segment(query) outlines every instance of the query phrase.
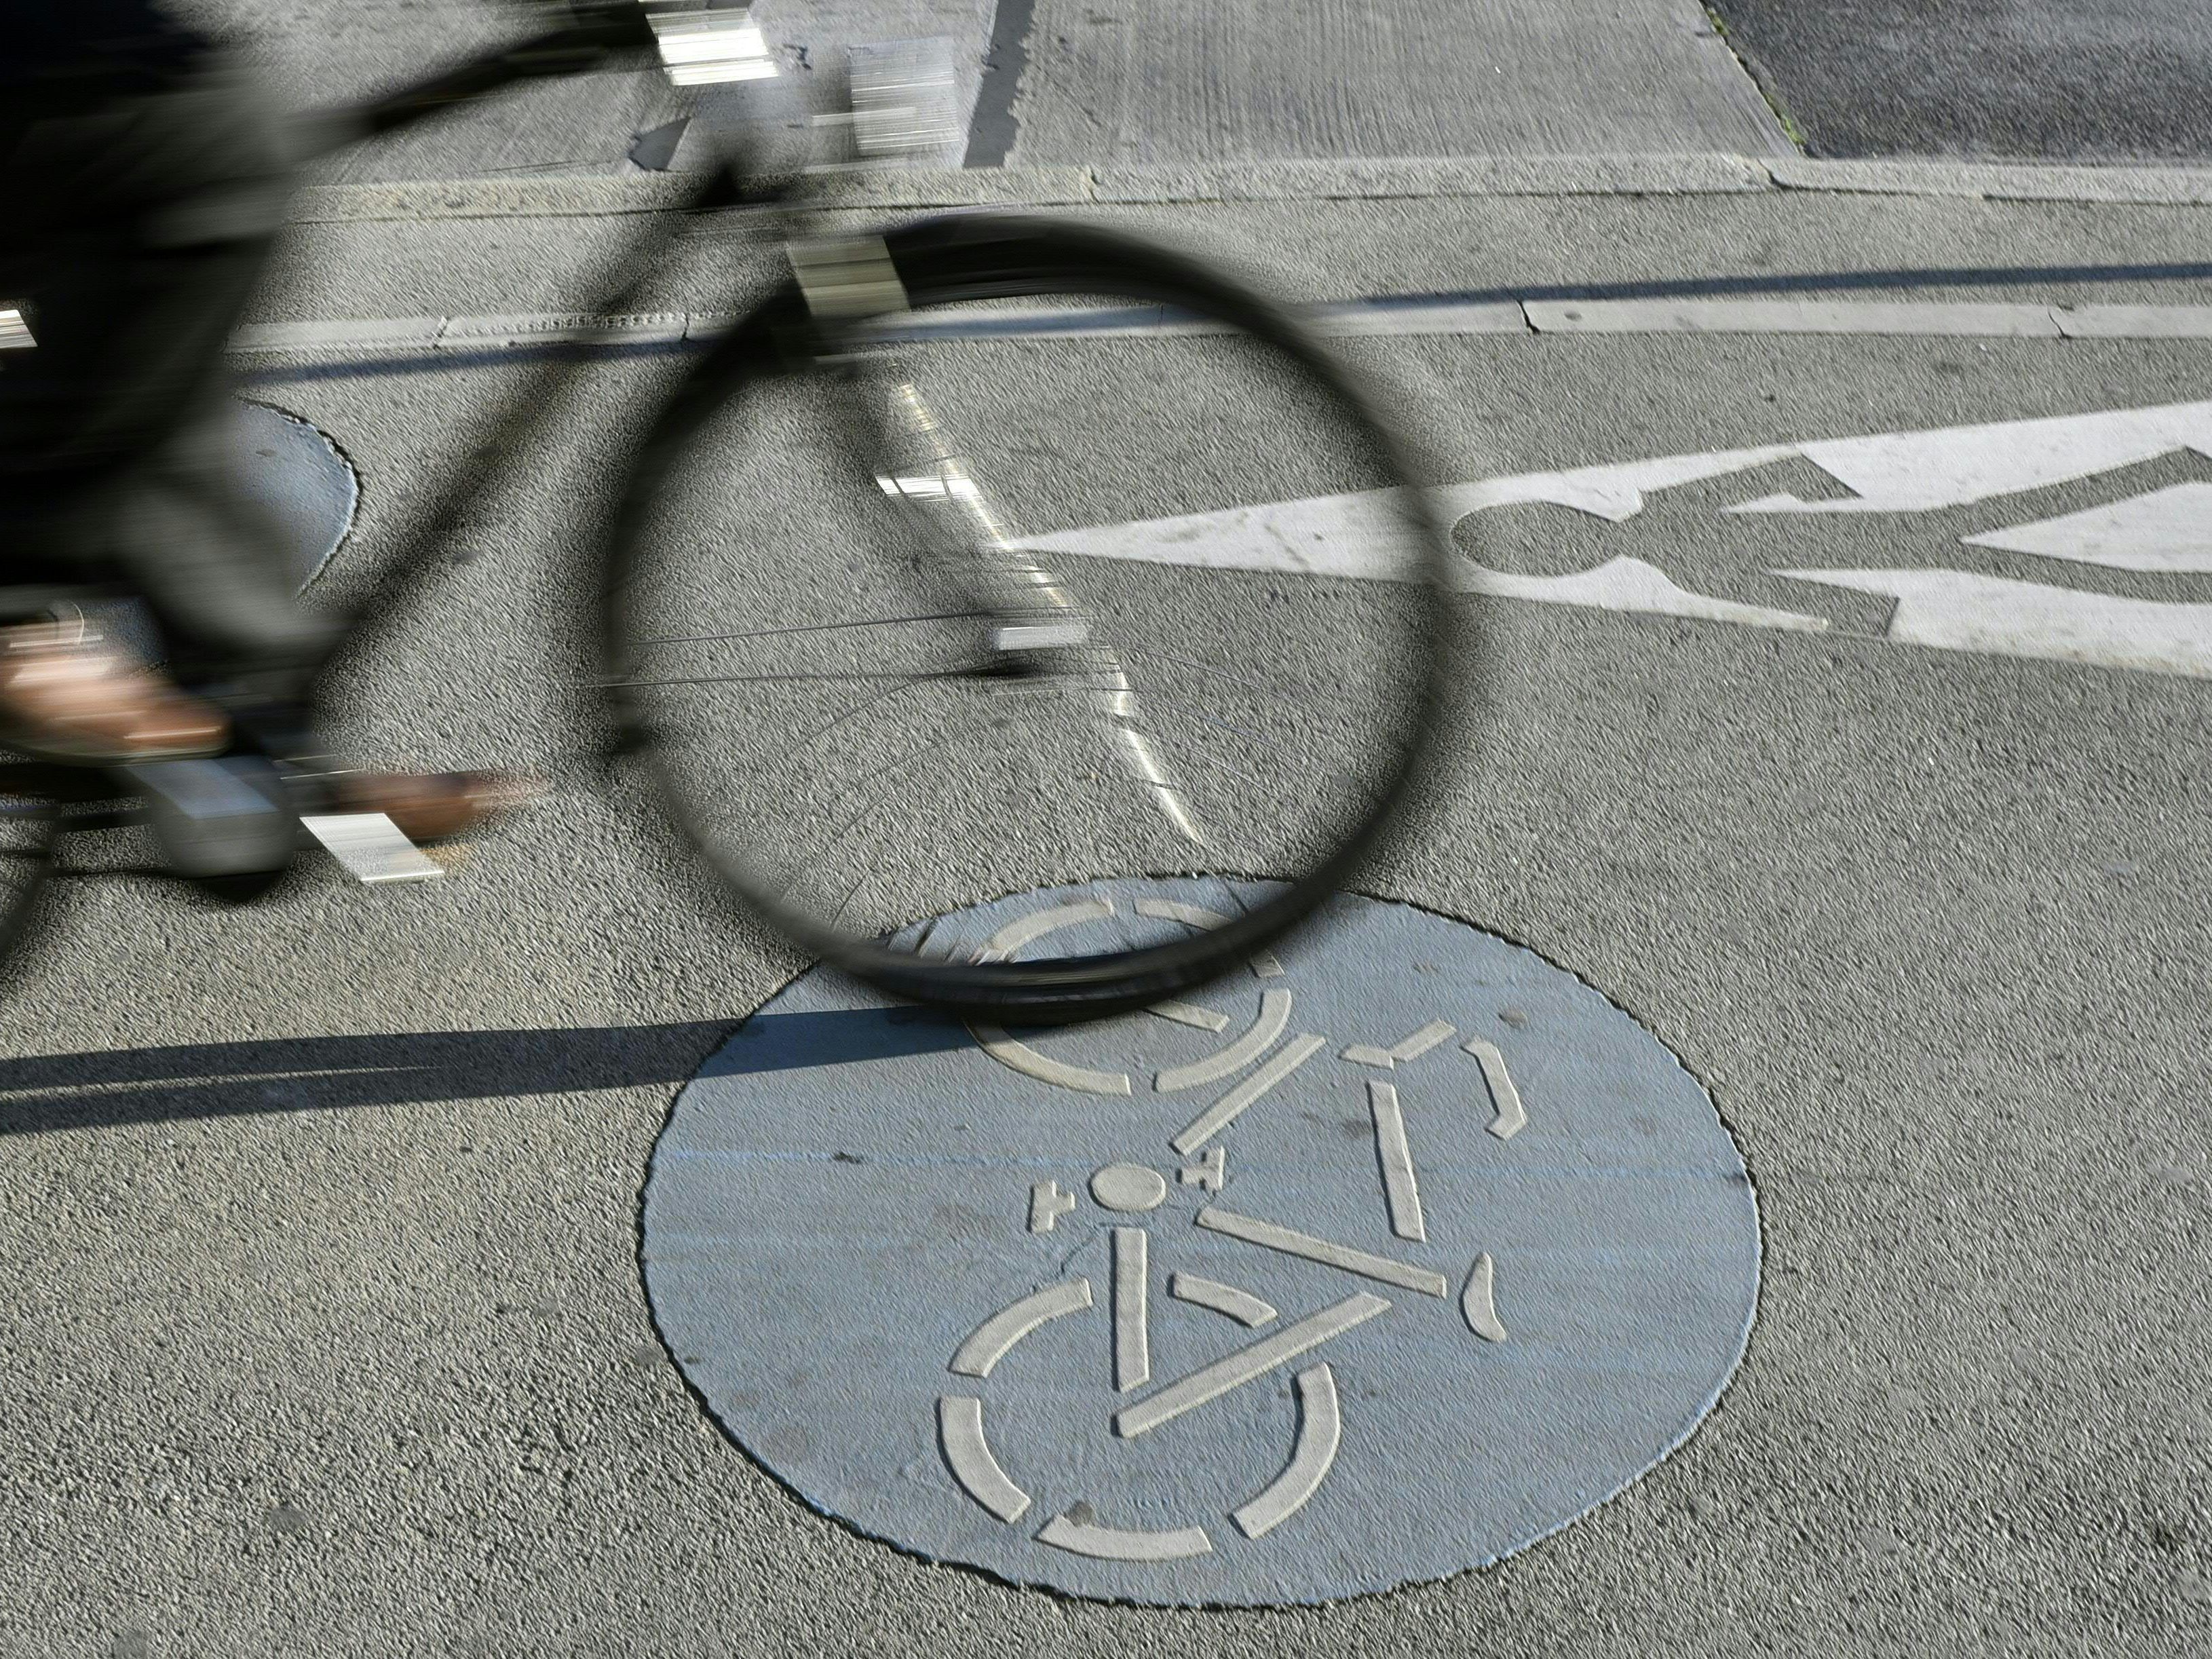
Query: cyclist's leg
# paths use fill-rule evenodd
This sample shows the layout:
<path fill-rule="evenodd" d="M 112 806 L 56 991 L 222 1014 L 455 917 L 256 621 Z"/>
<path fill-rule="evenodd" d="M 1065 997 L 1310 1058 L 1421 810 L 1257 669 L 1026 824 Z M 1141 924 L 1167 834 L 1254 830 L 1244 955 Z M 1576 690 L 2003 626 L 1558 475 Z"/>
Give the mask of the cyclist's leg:
<path fill-rule="evenodd" d="M 211 58 L 186 76 L 31 127 L 16 149 L 7 189 L 18 210 L 35 344 L 0 382 L 0 436 L 9 458 L 0 498 L 13 497 L 19 525 L 9 574 L 21 580 L 112 580 L 138 592 L 154 610 L 179 678 L 215 685 L 277 724 L 304 732 L 308 724 L 300 703 L 330 631 L 294 603 L 283 540 L 237 479 L 223 345 L 242 313 L 281 219 L 288 162 L 274 112 L 245 80 Z"/>

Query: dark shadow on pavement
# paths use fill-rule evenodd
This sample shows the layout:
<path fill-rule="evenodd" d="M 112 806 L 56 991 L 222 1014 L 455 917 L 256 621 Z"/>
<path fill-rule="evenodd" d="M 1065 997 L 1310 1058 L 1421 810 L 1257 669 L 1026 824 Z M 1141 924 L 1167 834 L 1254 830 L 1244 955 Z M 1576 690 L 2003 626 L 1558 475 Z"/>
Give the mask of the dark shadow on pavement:
<path fill-rule="evenodd" d="M 0 1134 L 38 1133 L 186 1120 L 571 1093 L 658 1084 L 674 1089 L 690 1079 L 737 1027 L 734 1020 L 644 1026 L 346 1036 L 202 1044 L 27 1057 L 0 1062 Z M 917 1010 L 874 1009 L 845 1012 L 757 1016 L 743 1028 L 750 1035 L 714 1074 L 787 1069 L 948 1049 L 972 1042 L 961 1024 Z"/>
<path fill-rule="evenodd" d="M 712 1077 L 806 1068 L 948 1051 L 973 1046 L 974 1039 L 958 1020 L 925 1010 L 899 1007 L 768 1015 L 749 1021 L 699 1074 Z"/>

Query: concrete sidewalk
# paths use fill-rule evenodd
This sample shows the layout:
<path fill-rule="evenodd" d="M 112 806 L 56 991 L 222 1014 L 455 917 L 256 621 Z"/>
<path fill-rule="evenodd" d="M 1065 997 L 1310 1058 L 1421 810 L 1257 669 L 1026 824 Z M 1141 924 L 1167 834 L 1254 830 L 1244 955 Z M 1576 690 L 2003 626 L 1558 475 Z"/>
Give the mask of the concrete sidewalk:
<path fill-rule="evenodd" d="M 1696 0 L 1408 0 L 1382 9 L 1312 3 L 1064 4 L 1063 0 L 813 0 L 753 8 L 786 72 L 781 90 L 820 110 L 839 108 L 848 46 L 921 37 L 945 41 L 956 77 L 954 105 L 964 137 L 951 156 L 973 166 L 1195 161 L 1424 154 L 1517 155 L 1741 149 L 1785 156 L 1796 149 Z M 635 176 L 632 142 L 689 107 L 655 70 L 607 73 L 527 88 L 326 162 L 325 178 L 354 181 L 582 172 Z M 286 103 L 303 108 L 349 100 L 539 25 L 528 6 L 472 3 L 272 4 L 270 0 L 181 0 L 179 8 L 209 27 L 246 38 Z"/>

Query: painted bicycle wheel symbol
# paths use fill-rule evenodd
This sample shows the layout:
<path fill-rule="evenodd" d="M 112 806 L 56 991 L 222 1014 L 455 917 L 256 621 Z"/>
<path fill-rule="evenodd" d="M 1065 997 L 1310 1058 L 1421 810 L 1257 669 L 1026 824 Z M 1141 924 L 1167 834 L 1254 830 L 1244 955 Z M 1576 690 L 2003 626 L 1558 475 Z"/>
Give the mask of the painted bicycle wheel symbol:
<path fill-rule="evenodd" d="M 1153 1229 L 1137 1219 L 1160 1212 L 1171 1191 L 1168 1176 L 1148 1164 L 1117 1162 L 1096 1168 L 1079 1185 L 1109 1217 L 1111 1365 L 1116 1395 L 1135 1396 L 1111 1413 L 1115 1436 L 1132 1442 L 1299 1362 L 1394 1308 L 1392 1299 L 1364 1287 L 1285 1324 L 1277 1307 L 1248 1290 L 1200 1273 L 1170 1269 L 1164 1284 L 1169 1298 L 1267 1334 L 1152 1390 Z M 1223 1202 L 1231 1172 L 1224 1133 L 1247 1111 L 1330 1045 L 1321 1033 L 1300 1033 L 1284 1042 L 1296 1005 L 1291 989 L 1269 985 L 1250 1025 L 1206 1057 L 1155 1073 L 1152 1088 L 1162 1094 L 1237 1079 L 1172 1137 L 1176 1182 L 1204 1198 L 1191 1223 L 1215 1237 L 1320 1265 L 1403 1294 L 1451 1300 L 1454 1285 L 1440 1272 L 1295 1229 Z M 1013 1300 L 979 1322 L 946 1362 L 950 1381 L 937 1399 L 938 1440 L 947 1470 L 968 1498 L 1010 1527 L 1033 1519 L 1036 1499 L 1007 1473 L 987 1432 L 981 1384 L 1018 1346 L 1064 1318 L 1096 1308 L 1102 1298 L 1090 1275 L 1065 1278 Z M 1297 1427 L 1281 1469 L 1227 1516 L 1246 1539 L 1258 1540 L 1290 1520 L 1322 1489 L 1346 1431 L 1335 1373 L 1323 1359 L 1293 1371 Z M 1214 1540 L 1203 1523 L 1143 1529 L 1103 1523 L 1087 1498 L 1057 1510 L 1034 1534 L 1038 1543 L 1079 1555 L 1129 1562 L 1168 1561 L 1212 1552 Z M 1426 1243 L 1427 1227 L 1403 1109 L 1395 1080 L 1365 1078 L 1381 1196 L 1395 1237 Z M 977 1041 L 1000 1064 L 1054 1087 L 1109 1097 L 1133 1092 L 1131 1074 L 1073 1066 L 995 1027 L 971 1027 Z M 1457 1048 L 1477 1062 L 1495 1139 L 1509 1140 L 1527 1121 L 1517 1089 L 1496 1045 L 1470 1038 Z M 1112 902 L 1096 898 L 1026 916 L 995 933 L 983 951 L 1005 957 L 1052 932 L 1110 917 Z M 1487 1252 L 1475 1256 L 1457 1288 L 1458 1310 L 1472 1338 L 1492 1344 L 1508 1340 L 1495 1303 L 1496 1265 Z M 1339 1060 L 1385 1073 L 1419 1059 L 1457 1035 L 1450 1023 L 1437 1018 L 1388 1047 L 1354 1042 L 1338 1050 Z M 1051 1233 L 1082 1201 L 1055 1179 L 1033 1184 L 1028 1195 L 1027 1231 Z M 1136 902 L 1139 915 L 1195 927 L 1218 926 L 1224 917 L 1188 904 L 1151 898 Z M 1234 1023 L 1212 1007 L 1175 1001 L 1152 1009 L 1158 1018 L 1220 1035 Z M 1262 982 L 1281 977 L 1280 965 L 1263 954 L 1251 966 Z"/>

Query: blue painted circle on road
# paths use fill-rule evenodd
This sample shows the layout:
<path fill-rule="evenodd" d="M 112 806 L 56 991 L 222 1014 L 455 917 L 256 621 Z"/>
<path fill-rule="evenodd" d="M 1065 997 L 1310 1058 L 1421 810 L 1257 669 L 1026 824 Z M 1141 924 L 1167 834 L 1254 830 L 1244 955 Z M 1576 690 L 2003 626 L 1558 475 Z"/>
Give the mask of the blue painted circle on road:
<path fill-rule="evenodd" d="M 655 1316 L 678 1362 L 726 1430 L 811 1504 L 902 1549 L 1079 1595 L 1162 1604 L 1314 1602 L 1438 1577 L 1493 1561 L 1587 1513 L 1679 1446 L 1712 1405 L 1741 1355 L 1755 1308 L 1759 1252 L 1755 1199 L 1742 1159 L 1705 1091 L 1647 1030 L 1578 979 L 1494 935 L 1418 908 L 1346 896 L 1320 927 L 1178 1004 L 1078 1030 L 1005 1032 L 886 1005 L 830 971 L 808 973 L 763 1007 L 681 1094 L 653 1156 L 644 1207 L 644 1274 Z M 937 940 L 1058 954 L 1201 926 L 1259 888 L 1197 879 L 1098 883 L 1014 897 L 943 920 Z"/>

